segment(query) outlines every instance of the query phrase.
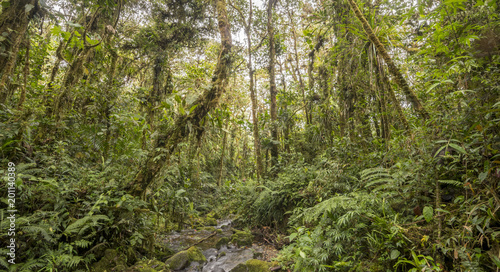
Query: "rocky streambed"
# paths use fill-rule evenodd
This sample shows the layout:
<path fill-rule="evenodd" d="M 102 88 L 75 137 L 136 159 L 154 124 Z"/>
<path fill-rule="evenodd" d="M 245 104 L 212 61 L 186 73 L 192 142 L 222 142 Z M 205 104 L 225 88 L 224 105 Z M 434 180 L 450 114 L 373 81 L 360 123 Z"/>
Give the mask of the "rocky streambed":
<path fill-rule="evenodd" d="M 267 246 L 254 243 L 251 233 L 231 228 L 231 220 L 221 220 L 216 227 L 205 227 L 198 230 L 192 229 L 188 229 L 184 230 L 179 233 L 172 233 L 166 236 L 164 242 L 168 244 L 172 249 L 177 250 L 187 246 L 194 245 L 185 250 L 178 253 L 164 262 L 174 271 L 191 272 L 211 272 L 268 271 L 274 264 L 268 261 L 278 252 L 274 248 Z"/>
<path fill-rule="evenodd" d="M 217 222 L 213 220 L 212 226 L 186 229 L 176 232 L 168 233 L 157 238 L 157 243 L 171 250 L 170 256 L 163 260 L 141 260 L 131 267 L 119 262 L 120 252 L 107 251 L 103 259 L 94 265 L 93 271 L 117 271 L 140 272 L 170 271 L 187 272 L 245 272 L 250 271 L 254 272 L 269 271 L 278 264 L 269 261 L 277 255 L 277 250 L 270 246 L 255 243 L 251 233 L 231 228 L 231 220 L 221 220 Z M 108 264 L 105 270 L 103 264 Z"/>

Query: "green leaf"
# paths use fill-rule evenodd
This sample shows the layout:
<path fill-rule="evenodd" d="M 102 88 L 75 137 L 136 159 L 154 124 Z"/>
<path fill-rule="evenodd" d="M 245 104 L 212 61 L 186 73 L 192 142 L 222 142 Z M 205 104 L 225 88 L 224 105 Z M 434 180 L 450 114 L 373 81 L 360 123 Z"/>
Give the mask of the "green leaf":
<path fill-rule="evenodd" d="M 297 237 L 298 233 L 292 233 L 289 237 L 290 243 L 292 241 Z"/>
<path fill-rule="evenodd" d="M 182 100 L 180 96 L 179 95 L 175 95 L 175 97 L 174 97 L 177 102 L 180 103 L 181 103 Z"/>
<path fill-rule="evenodd" d="M 197 104 L 193 106 L 192 106 L 189 111 L 189 115 L 190 114 L 197 108 L 198 104 Z"/>
<path fill-rule="evenodd" d="M 456 150 L 463 154 L 467 154 L 467 151 L 466 153 L 465 149 L 458 145 L 453 143 L 449 143 L 449 147 L 450 146 Z"/>
<path fill-rule="evenodd" d="M 302 258 L 306 258 L 306 254 L 302 251 L 301 250 L 299 254 Z"/>
<path fill-rule="evenodd" d="M 77 28 L 79 28 L 83 26 L 77 23 L 69 22 L 67 24 L 70 26 Z"/>
<path fill-rule="evenodd" d="M 480 173 L 478 177 L 481 182 L 485 180 L 487 177 L 488 173 L 487 172 L 484 172 Z"/>
<path fill-rule="evenodd" d="M 30 4 L 26 4 L 28 5 L 25 5 L 25 12 L 28 13 L 34 8 L 34 5 Z"/>
<path fill-rule="evenodd" d="M 427 207 L 424 207 L 423 212 L 424 217 L 427 222 L 430 222 L 432 220 L 433 216 L 433 208 L 429 206 L 425 206 Z"/>
<path fill-rule="evenodd" d="M 400 252 L 397 250 L 392 250 L 390 254 L 390 258 L 393 260 L 399 257 L 400 256 Z"/>

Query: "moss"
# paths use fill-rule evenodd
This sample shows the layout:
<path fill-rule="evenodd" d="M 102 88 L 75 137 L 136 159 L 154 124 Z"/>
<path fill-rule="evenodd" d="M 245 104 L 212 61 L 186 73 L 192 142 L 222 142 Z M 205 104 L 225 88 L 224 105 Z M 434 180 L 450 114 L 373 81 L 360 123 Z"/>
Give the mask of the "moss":
<path fill-rule="evenodd" d="M 272 266 L 272 264 L 268 262 L 263 261 L 254 259 L 250 259 L 244 263 L 239 264 L 229 272 L 267 272 Z"/>
<path fill-rule="evenodd" d="M 180 270 L 185 268 L 191 264 L 193 262 L 203 263 L 206 262 L 206 259 L 199 248 L 195 247 L 192 247 L 187 250 L 179 252 L 167 260 L 165 263 L 170 268 L 174 270 Z"/>
<path fill-rule="evenodd" d="M 124 267 L 126 267 L 126 258 L 125 254 L 114 249 L 106 249 L 104 253 L 104 255 L 99 262 L 93 264 L 91 270 L 92 271 L 100 272 L 101 271 L 120 271 L 113 268 Z"/>
<path fill-rule="evenodd" d="M 168 266 L 164 263 L 158 260 L 145 260 L 137 262 L 134 266 L 133 266 L 125 270 L 121 270 L 119 271 L 132 272 L 166 272 L 171 271 L 166 267 Z"/>
<path fill-rule="evenodd" d="M 155 255 L 156 259 L 164 261 L 169 257 L 173 256 L 176 252 L 173 250 L 164 245 L 154 245 L 158 247 L 157 248 L 155 252 Z"/>
<path fill-rule="evenodd" d="M 243 231 L 238 230 L 234 230 L 235 232 L 231 237 L 231 243 L 232 243 L 240 247 L 243 246 L 252 246 L 253 240 L 253 236 L 251 233 Z"/>
<path fill-rule="evenodd" d="M 219 253 L 217 257 L 217 259 L 222 258 L 220 257 L 226 256 L 226 252 L 224 251 L 223 251 Z"/>
<path fill-rule="evenodd" d="M 216 219 L 212 217 L 208 216 L 205 221 L 206 224 L 204 225 L 211 226 L 216 226 L 218 224 Z"/>
<path fill-rule="evenodd" d="M 215 246 L 217 249 L 218 251 L 223 245 L 227 245 L 230 241 L 230 238 L 226 237 L 221 237 L 223 238 L 220 238 L 217 242 Z"/>
<path fill-rule="evenodd" d="M 221 234 L 224 232 L 220 229 L 216 229 L 217 234 Z"/>
<path fill-rule="evenodd" d="M 212 232 L 216 231 L 216 228 L 212 226 L 207 226 L 209 227 L 202 227 L 197 229 L 199 230 L 203 230 L 207 231 Z"/>

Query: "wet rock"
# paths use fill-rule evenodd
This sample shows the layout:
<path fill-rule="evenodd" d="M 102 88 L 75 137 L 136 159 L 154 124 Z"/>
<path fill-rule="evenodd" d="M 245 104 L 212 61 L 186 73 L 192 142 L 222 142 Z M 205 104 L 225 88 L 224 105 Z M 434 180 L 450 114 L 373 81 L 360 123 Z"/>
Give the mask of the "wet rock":
<path fill-rule="evenodd" d="M 206 259 L 199 248 L 195 247 L 192 247 L 187 250 L 181 251 L 176 254 L 168 259 L 165 263 L 165 264 L 169 266 L 169 268 L 175 271 L 175 270 L 179 270 L 184 269 L 194 262 L 201 263 L 205 263 Z"/>
<path fill-rule="evenodd" d="M 208 226 L 206 227 L 202 227 L 198 228 L 198 230 L 203 231 L 213 232 L 217 230 L 216 229 L 214 226 Z"/>
<path fill-rule="evenodd" d="M 209 262 L 213 261 L 217 259 L 218 250 L 214 248 L 210 248 L 208 249 L 203 251 L 203 254 L 207 260 Z"/>
<path fill-rule="evenodd" d="M 130 272 L 167 272 L 171 270 L 169 269 L 168 269 L 166 264 L 158 260 L 143 260 L 138 262 L 133 266 L 125 270 L 121 270 L 119 271 Z"/>
<path fill-rule="evenodd" d="M 250 259 L 244 263 L 239 264 L 231 270 L 229 271 L 232 272 L 265 272 L 269 271 L 270 267 L 272 267 L 272 264 L 268 262 L 263 261 L 254 259 Z"/>
<path fill-rule="evenodd" d="M 127 259 L 125 254 L 114 249 L 106 249 L 104 253 L 104 255 L 100 261 L 92 265 L 91 271 L 99 272 L 104 271 L 122 271 L 127 267 L 126 264 L 126 259 Z"/>
<path fill-rule="evenodd" d="M 210 226 L 217 226 L 218 224 L 216 219 L 212 217 L 210 217 L 210 216 L 206 218 L 205 225 Z"/>
<path fill-rule="evenodd" d="M 253 236 L 251 233 L 243 231 L 238 230 L 234 230 L 235 232 L 231 237 L 231 243 L 232 243 L 240 247 L 243 246 L 248 246 L 248 247 L 252 246 L 253 240 Z"/>
<path fill-rule="evenodd" d="M 215 246 L 216 249 L 217 247 L 217 250 L 220 250 L 221 247 L 228 244 L 230 242 L 230 238 L 226 237 L 221 237 L 223 238 L 220 238 L 217 242 Z"/>

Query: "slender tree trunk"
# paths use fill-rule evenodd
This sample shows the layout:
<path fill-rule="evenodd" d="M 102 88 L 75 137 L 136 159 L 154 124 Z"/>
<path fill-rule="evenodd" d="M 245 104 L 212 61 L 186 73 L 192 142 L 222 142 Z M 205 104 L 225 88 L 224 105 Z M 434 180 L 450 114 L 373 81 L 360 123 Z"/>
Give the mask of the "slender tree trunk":
<path fill-rule="evenodd" d="M 290 23 L 292 27 L 293 39 L 294 54 L 295 66 L 295 70 L 290 60 L 290 63 L 293 73 L 294 80 L 299 82 L 299 84 L 301 91 L 304 107 L 306 120 L 306 124 L 310 124 L 311 123 L 309 110 L 308 105 L 308 103 L 306 99 L 305 90 L 305 85 L 304 83 L 299 69 L 300 69 L 299 59 L 297 47 L 297 35 L 294 22 L 293 21 L 294 14 L 293 11 L 288 10 L 288 14 L 290 19 Z"/>
<path fill-rule="evenodd" d="M 370 40 L 375 46 L 377 50 L 383 58 L 388 67 L 389 71 L 393 75 L 396 82 L 400 87 L 417 112 L 425 119 L 427 119 L 430 117 L 428 113 L 422 105 L 420 101 L 414 92 L 410 88 L 406 80 L 398 68 L 394 63 L 383 45 L 378 38 L 374 33 L 371 27 L 366 19 L 361 12 L 354 0 L 347 0 L 356 16 L 361 23 L 367 35 Z"/>
<path fill-rule="evenodd" d="M 409 124 L 406 118 L 399 102 L 396 97 L 394 92 L 388 79 L 386 74 L 383 72 L 382 67 L 379 67 L 379 71 L 382 82 L 386 87 L 387 92 L 392 103 L 398 113 L 400 120 L 403 124 L 405 128 L 405 129 L 409 130 L 410 129 Z"/>
<path fill-rule="evenodd" d="M 29 39 L 27 39 L 27 43 L 28 43 L 26 48 L 25 59 L 23 77 L 23 88 L 18 102 L 17 109 L 21 110 L 25 101 L 28 82 L 28 78 L 30 70 L 30 43 Z"/>
<path fill-rule="evenodd" d="M 252 107 L 253 134 L 254 140 L 254 153 L 256 166 L 257 182 L 262 175 L 262 160 L 260 143 L 259 126 L 259 121 L 257 113 L 257 102 L 254 83 L 254 74 L 252 61 L 251 42 L 252 17 L 253 9 L 251 0 L 250 0 L 250 11 L 248 23 L 247 22 L 245 30 L 247 37 L 247 49 L 248 59 L 249 81 L 250 79 L 249 85 Z"/>
<path fill-rule="evenodd" d="M 215 4 L 217 14 L 219 31 L 221 36 L 221 49 L 216 67 L 212 79 L 211 87 L 202 94 L 193 104 L 198 106 L 188 115 L 179 116 L 176 120 L 174 125 L 169 128 L 166 132 L 160 133 L 156 139 L 152 150 L 144 162 L 143 162 L 139 171 L 134 179 L 127 189 L 131 195 L 138 196 L 142 195 L 161 169 L 164 162 L 168 160 L 175 147 L 189 135 L 189 130 L 185 124 L 191 123 L 194 128 L 201 129 L 201 122 L 208 113 L 218 105 L 221 96 L 226 86 L 229 69 L 232 61 L 230 54 L 232 41 L 227 13 L 225 0 L 217 0 Z M 199 138 L 202 133 L 197 133 Z"/>
<path fill-rule="evenodd" d="M 221 187 L 222 183 L 223 173 L 223 169 L 225 152 L 227 141 L 227 129 L 229 121 L 227 119 L 226 121 L 224 135 L 222 141 L 222 146 L 220 164 L 219 173 L 218 186 Z"/>
<path fill-rule="evenodd" d="M 269 64 L 270 91 L 270 99 L 271 105 L 270 105 L 271 129 L 271 137 L 273 142 L 271 147 L 272 165 L 273 166 L 277 165 L 278 159 L 278 144 L 275 143 L 278 142 L 277 113 L 277 109 L 276 98 L 277 92 L 275 80 L 275 56 L 274 29 L 273 14 L 273 10 L 276 0 L 269 0 L 268 4 L 267 15 L 267 24 L 269 43 L 269 55 L 270 59 Z"/>

